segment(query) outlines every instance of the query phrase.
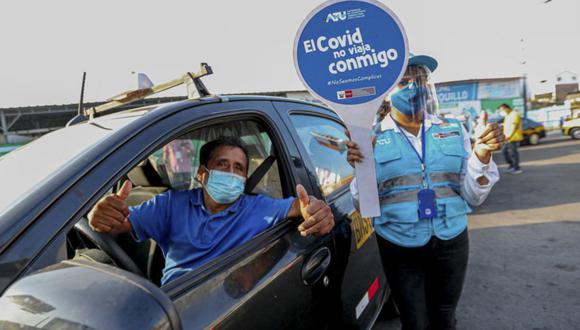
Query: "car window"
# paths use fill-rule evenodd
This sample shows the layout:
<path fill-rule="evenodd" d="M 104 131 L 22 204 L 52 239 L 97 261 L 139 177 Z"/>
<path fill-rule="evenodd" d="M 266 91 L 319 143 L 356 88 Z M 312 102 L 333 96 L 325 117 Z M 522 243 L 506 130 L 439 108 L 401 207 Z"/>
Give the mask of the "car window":
<path fill-rule="evenodd" d="M 268 134 L 260 124 L 254 121 L 239 121 L 231 123 L 210 126 L 186 134 L 170 142 L 152 154 L 148 159 L 158 174 L 164 186 L 179 190 L 197 188 L 201 187 L 195 178 L 199 165 L 199 155 L 201 147 L 208 142 L 222 136 L 240 138 L 248 152 L 249 160 L 248 177 L 250 177 L 258 166 L 273 153 L 272 142 Z M 274 162 L 252 192 L 264 194 L 274 198 L 282 198 L 283 196 L 277 162 Z"/>
<path fill-rule="evenodd" d="M 353 169 L 348 163 L 346 159 L 346 149 L 339 145 L 341 141 L 345 142 L 349 140 L 345 133 L 346 128 L 340 124 L 332 120 L 315 116 L 307 115 L 290 115 L 300 139 L 315 168 L 319 186 L 326 197 L 339 188 L 350 183 L 353 177 Z"/>

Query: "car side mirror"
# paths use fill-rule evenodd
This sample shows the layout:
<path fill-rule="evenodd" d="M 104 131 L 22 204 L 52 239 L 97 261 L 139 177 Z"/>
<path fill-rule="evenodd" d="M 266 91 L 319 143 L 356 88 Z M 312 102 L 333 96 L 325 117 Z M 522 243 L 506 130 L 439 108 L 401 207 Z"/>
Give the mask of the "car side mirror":
<path fill-rule="evenodd" d="M 78 329 L 167 329 L 177 330 L 181 329 L 180 318 L 172 302 L 162 290 L 146 279 L 120 269 L 99 263 L 81 260 L 69 260 L 40 270 L 19 280 L 4 292 L 0 298 L 0 328 L 26 328 L 30 327 Z"/>

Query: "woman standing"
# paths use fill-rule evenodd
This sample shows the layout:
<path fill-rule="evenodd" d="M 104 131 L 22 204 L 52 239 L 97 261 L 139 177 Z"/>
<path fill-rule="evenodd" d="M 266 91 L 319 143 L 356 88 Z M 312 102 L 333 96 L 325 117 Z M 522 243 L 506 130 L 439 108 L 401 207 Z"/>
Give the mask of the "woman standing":
<path fill-rule="evenodd" d="M 437 67 L 436 60 L 428 56 L 415 56 L 411 54 L 406 72 L 396 88 L 389 95 L 390 113 L 381 123 L 381 129 L 376 135 L 374 154 L 382 215 L 373 219 L 385 272 L 401 315 L 402 329 L 455 329 L 455 310 L 462 290 L 468 259 L 467 215 L 471 210 L 467 204 L 480 205 L 486 198 L 495 182 L 500 178 L 497 167 L 491 158 L 492 152 L 500 149 L 504 138 L 497 124 L 490 124 L 476 140 L 472 151 L 470 139 L 459 121 L 437 117 L 438 104 L 434 88 L 429 81 L 430 75 Z M 348 159 L 351 164 L 364 160 L 355 141 L 349 141 L 348 146 Z M 353 196 L 357 201 L 356 182 L 351 185 Z"/>

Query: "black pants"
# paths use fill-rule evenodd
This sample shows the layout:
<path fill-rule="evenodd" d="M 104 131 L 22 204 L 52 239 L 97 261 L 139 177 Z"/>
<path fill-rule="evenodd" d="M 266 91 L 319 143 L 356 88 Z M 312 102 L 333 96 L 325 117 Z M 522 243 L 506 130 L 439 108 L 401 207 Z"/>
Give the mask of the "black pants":
<path fill-rule="evenodd" d="M 405 248 L 392 243 L 377 235 L 383 266 L 396 303 L 399 309 L 402 326 L 402 330 L 413 329 L 455 329 L 455 310 L 461 294 L 467 267 L 469 248 L 467 229 L 457 237 L 446 241 L 433 237 L 425 246 L 416 248 Z"/>
<path fill-rule="evenodd" d="M 510 168 L 513 168 L 514 170 L 518 170 L 520 169 L 519 164 L 519 155 L 518 148 L 519 142 L 507 142 L 503 147 L 502 152 L 506 162 L 509 164 Z"/>

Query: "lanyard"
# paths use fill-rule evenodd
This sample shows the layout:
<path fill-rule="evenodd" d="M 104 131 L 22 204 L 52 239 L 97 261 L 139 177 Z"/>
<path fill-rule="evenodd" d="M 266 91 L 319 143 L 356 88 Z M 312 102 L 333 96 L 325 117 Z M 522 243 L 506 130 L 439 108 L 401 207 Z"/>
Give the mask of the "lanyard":
<path fill-rule="evenodd" d="M 421 167 L 423 180 L 423 187 L 427 187 L 426 175 L 425 171 L 426 167 L 426 150 L 425 127 L 425 114 L 423 112 L 421 122 L 421 139 L 422 155 L 419 154 L 409 139 L 406 135 L 405 131 L 401 128 L 397 121 L 393 119 L 393 120 L 399 129 L 400 132 L 403 136 L 411 148 L 415 153 L 419 159 L 421 163 Z"/>
<path fill-rule="evenodd" d="M 425 115 L 423 112 L 422 116 L 421 131 L 421 140 L 422 154 L 420 155 L 415 148 L 397 121 L 393 119 L 394 123 L 396 124 L 399 129 L 400 132 L 403 136 L 407 142 L 408 144 L 415 153 L 419 159 L 421 163 L 421 167 L 423 172 L 425 171 L 426 163 L 426 156 L 425 125 L 425 121 L 424 119 Z"/>

